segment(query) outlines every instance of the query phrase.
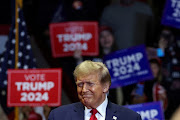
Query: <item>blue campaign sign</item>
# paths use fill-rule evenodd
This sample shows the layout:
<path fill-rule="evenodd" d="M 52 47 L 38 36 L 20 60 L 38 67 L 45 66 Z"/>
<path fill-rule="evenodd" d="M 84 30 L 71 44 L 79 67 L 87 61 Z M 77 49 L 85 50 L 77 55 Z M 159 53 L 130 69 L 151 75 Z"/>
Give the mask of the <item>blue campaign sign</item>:
<path fill-rule="evenodd" d="M 126 107 L 140 114 L 142 119 L 143 120 L 164 120 L 164 116 L 162 107 L 160 102 L 153 102 L 149 103 L 145 103 L 141 104 L 131 105 L 123 106 Z"/>
<path fill-rule="evenodd" d="M 180 0 L 166 0 L 166 4 L 164 10 L 161 22 L 163 25 L 171 26 L 176 28 L 180 28 Z"/>
<path fill-rule="evenodd" d="M 106 65 L 110 73 L 111 77 L 111 88 L 115 88 L 120 86 L 124 86 L 128 85 L 142 81 L 153 79 L 153 77 L 148 60 L 146 54 L 144 45 L 139 45 L 141 46 L 138 46 L 122 50 L 114 52 L 110 54 L 105 56 L 103 59 L 103 61 Z"/>

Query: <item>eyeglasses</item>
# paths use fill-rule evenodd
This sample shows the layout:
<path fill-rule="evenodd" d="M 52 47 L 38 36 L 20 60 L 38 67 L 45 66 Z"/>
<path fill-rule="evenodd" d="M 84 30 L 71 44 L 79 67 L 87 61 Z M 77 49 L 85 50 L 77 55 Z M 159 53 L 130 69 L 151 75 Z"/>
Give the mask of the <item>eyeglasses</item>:
<path fill-rule="evenodd" d="M 92 82 L 76 82 L 77 87 L 83 88 L 85 85 L 86 88 L 90 88 L 96 85 L 98 85 L 98 83 Z"/>

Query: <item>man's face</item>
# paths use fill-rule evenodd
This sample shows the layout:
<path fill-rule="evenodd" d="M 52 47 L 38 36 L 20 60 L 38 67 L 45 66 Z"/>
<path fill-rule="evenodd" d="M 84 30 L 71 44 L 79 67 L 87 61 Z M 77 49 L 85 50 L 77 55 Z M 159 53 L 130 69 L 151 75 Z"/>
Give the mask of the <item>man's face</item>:
<path fill-rule="evenodd" d="M 94 73 L 96 74 L 92 74 L 84 77 L 77 78 L 76 85 L 77 83 L 77 90 L 78 96 L 83 105 L 90 109 L 95 108 L 97 108 L 105 99 L 106 93 L 107 93 L 109 88 L 108 83 L 102 84 L 99 79 L 99 77 L 97 73 Z"/>

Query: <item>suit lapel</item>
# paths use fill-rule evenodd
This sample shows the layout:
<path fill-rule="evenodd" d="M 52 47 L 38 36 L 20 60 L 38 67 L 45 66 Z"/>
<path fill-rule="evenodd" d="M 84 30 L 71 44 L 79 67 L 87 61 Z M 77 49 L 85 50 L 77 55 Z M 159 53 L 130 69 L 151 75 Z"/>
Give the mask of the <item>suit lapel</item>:
<path fill-rule="evenodd" d="M 84 105 L 83 107 L 82 103 L 78 102 L 80 103 L 75 104 L 73 110 L 72 116 L 72 120 L 84 120 Z"/>
<path fill-rule="evenodd" d="M 113 120 L 113 117 L 116 117 L 117 115 L 116 116 L 117 110 L 114 106 L 113 108 L 113 105 L 109 100 L 108 105 L 106 111 L 106 119 L 104 120 Z"/>

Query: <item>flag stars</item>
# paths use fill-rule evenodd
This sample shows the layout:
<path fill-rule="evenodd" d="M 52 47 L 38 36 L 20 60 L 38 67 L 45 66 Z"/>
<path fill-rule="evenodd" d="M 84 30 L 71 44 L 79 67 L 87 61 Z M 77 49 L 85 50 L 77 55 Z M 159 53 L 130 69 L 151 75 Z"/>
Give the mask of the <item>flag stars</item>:
<path fill-rule="evenodd" d="M 8 64 L 11 65 L 12 63 L 12 61 L 10 60 L 8 60 Z"/>
<path fill-rule="evenodd" d="M 19 52 L 18 55 L 20 57 L 24 56 L 23 55 L 22 52 Z"/>
<path fill-rule="evenodd" d="M 15 44 L 16 40 L 15 42 L 15 39 L 12 39 L 12 44 Z"/>
<path fill-rule="evenodd" d="M 14 50 L 10 50 L 10 54 L 14 54 Z"/>
<path fill-rule="evenodd" d="M 2 63 L 4 60 L 3 56 L 0 60 Z"/>
<path fill-rule="evenodd" d="M 28 69 L 28 65 L 24 65 L 23 67 L 24 69 Z"/>
<path fill-rule="evenodd" d="M 27 60 L 30 59 L 29 55 L 26 55 L 25 57 Z"/>
<path fill-rule="evenodd" d="M 20 19 L 18 17 L 17 20 L 18 24 L 20 21 Z"/>
<path fill-rule="evenodd" d="M 22 26 L 25 26 L 26 24 L 24 20 L 22 23 Z"/>
<path fill-rule="evenodd" d="M 3 84 L 6 85 L 7 85 L 7 80 L 4 80 Z"/>
<path fill-rule="evenodd" d="M 21 63 L 19 61 L 17 64 L 18 67 L 21 67 Z"/>
<path fill-rule="evenodd" d="M 13 32 L 16 33 L 16 29 L 14 29 Z"/>
<path fill-rule="evenodd" d="M 4 90 L 2 90 L 1 93 L 1 95 L 5 96 L 6 95 L 6 91 Z"/>
<path fill-rule="evenodd" d="M 25 44 L 22 42 L 20 42 L 20 46 L 23 46 Z"/>
<path fill-rule="evenodd" d="M 31 45 L 27 45 L 26 48 L 28 50 L 32 49 L 31 48 Z"/>
<path fill-rule="evenodd" d="M 2 72 L 2 68 L 0 68 L 0 72 Z"/>
<path fill-rule="evenodd" d="M 23 30 L 21 33 L 21 37 L 24 37 L 25 33 Z"/>

